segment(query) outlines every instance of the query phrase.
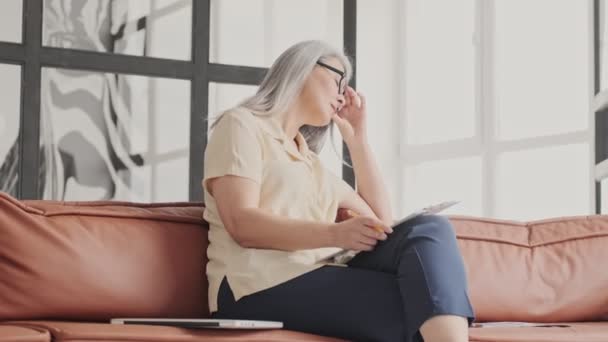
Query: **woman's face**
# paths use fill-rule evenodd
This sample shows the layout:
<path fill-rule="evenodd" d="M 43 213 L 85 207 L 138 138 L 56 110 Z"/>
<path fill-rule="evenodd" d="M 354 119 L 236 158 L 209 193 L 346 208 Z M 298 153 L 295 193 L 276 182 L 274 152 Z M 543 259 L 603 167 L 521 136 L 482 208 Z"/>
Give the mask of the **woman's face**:
<path fill-rule="evenodd" d="M 305 124 L 319 127 L 324 126 L 330 123 L 333 115 L 340 109 L 344 102 L 344 96 L 340 93 L 344 91 L 339 86 L 341 78 L 340 74 L 327 68 L 317 64 L 306 81 L 300 95 L 299 101 L 305 115 Z M 344 68 L 337 58 L 331 58 L 324 61 L 324 64 L 344 72 Z M 344 88 L 346 81 L 342 80 L 342 88 Z"/>

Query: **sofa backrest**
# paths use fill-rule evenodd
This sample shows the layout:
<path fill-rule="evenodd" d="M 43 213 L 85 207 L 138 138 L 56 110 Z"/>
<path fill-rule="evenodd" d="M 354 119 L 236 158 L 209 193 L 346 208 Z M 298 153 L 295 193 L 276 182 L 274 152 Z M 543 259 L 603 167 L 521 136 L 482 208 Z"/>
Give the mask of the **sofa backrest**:
<path fill-rule="evenodd" d="M 207 315 L 207 284 L 205 274 L 207 238 L 207 230 L 202 218 L 202 203 L 175 203 L 141 204 L 118 202 L 82 202 L 18 201 L 0 192 L 0 320 L 33 319 L 41 318 L 104 321 L 114 317 L 203 317 Z"/>
<path fill-rule="evenodd" d="M 528 223 L 457 216 L 450 217 L 455 229 L 468 273 L 470 296 L 478 321 L 507 321 L 562 322 L 608 320 L 608 216 L 594 216 L 565 217 Z"/>
<path fill-rule="evenodd" d="M 82 202 L 18 201 L 0 192 L 0 321 L 22 319 L 66 319 L 102 321 L 115 317 L 207 317 L 207 283 L 205 275 L 207 239 L 207 227 L 202 218 L 203 207 L 201 203 L 172 203 L 140 204 L 121 202 Z M 608 216 L 587 216 L 564 218 L 526 223 L 451 215 L 467 270 L 471 299 L 478 321 L 533 321 L 548 322 L 598 320 L 608 320 L 608 230 Z M 338 222 L 348 217 L 341 210 L 337 217 Z"/>

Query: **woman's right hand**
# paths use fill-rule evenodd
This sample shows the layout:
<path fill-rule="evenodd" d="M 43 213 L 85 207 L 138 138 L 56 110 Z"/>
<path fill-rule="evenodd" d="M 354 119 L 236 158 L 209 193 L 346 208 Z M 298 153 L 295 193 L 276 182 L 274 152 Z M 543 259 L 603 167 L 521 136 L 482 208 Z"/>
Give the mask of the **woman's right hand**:
<path fill-rule="evenodd" d="M 380 221 L 371 217 L 357 216 L 338 223 L 334 223 L 329 227 L 333 238 L 334 245 L 341 248 L 358 251 L 372 251 L 378 240 L 385 240 L 387 237 L 386 233 L 392 233 L 392 229 Z M 375 228 L 381 228 L 380 232 Z"/>

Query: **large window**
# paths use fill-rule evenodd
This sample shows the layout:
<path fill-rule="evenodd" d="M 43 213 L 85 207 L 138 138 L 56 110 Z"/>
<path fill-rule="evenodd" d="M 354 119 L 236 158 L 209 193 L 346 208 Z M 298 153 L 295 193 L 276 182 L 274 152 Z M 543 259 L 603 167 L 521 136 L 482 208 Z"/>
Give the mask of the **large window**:
<path fill-rule="evenodd" d="M 253 93 L 273 60 L 288 46 L 305 39 L 322 39 L 355 53 L 356 2 L 348 0 L 281 1 L 267 0 L 85 0 L 77 1 L 46 0 L 2 0 L 0 7 L 0 190 L 25 199 L 86 200 L 122 200 L 144 202 L 202 200 L 203 157 L 208 135 L 207 118 L 237 103 Z M 340 157 L 324 151 L 337 174 L 350 174 L 340 163 Z"/>
<path fill-rule="evenodd" d="M 593 211 L 591 174 L 593 140 L 589 101 L 593 94 L 592 1 L 518 0 L 472 0 L 455 3 L 448 0 L 407 0 L 404 8 L 405 64 L 403 79 L 405 94 L 405 114 L 402 121 L 403 135 L 401 152 L 405 177 L 402 192 L 402 211 L 407 212 L 434 201 L 455 199 L 463 202 L 449 211 L 455 213 L 526 220 L 565 215 L 587 214 Z"/>

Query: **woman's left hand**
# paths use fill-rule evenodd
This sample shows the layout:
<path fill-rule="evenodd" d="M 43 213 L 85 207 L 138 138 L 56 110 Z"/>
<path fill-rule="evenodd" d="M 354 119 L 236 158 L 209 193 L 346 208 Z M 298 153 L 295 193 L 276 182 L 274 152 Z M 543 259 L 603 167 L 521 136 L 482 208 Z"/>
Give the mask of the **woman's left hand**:
<path fill-rule="evenodd" d="M 345 92 L 345 103 L 338 112 L 339 113 L 333 115 L 333 120 L 339 128 L 341 135 L 347 146 L 354 143 L 366 142 L 367 137 L 366 126 L 366 99 L 360 92 L 356 92 L 352 87 L 348 86 Z"/>

